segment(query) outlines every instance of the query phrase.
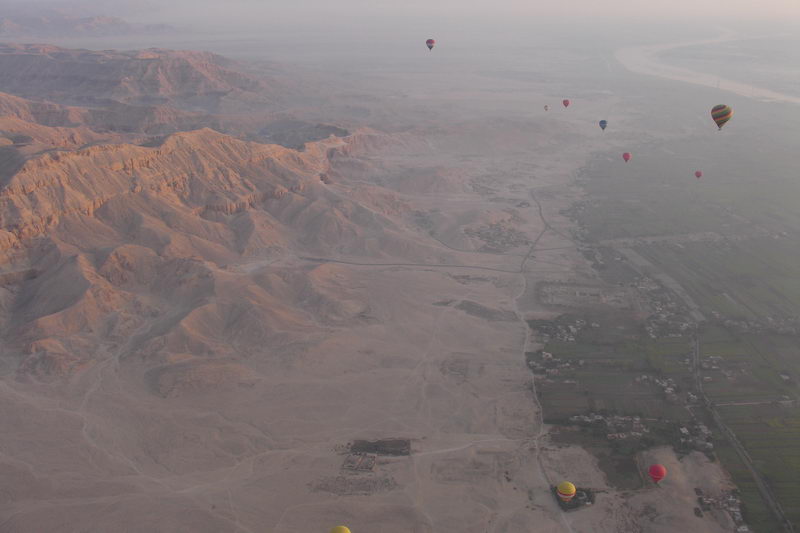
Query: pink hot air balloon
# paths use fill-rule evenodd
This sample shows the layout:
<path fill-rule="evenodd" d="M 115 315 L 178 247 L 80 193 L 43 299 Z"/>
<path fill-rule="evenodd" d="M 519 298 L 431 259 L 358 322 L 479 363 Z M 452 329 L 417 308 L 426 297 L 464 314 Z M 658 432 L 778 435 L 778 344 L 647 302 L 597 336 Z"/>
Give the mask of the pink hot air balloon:
<path fill-rule="evenodd" d="M 426 44 L 430 51 L 431 50 L 432 50 L 435 44 L 435 40 L 431 38 L 426 41 Z"/>
<path fill-rule="evenodd" d="M 626 163 L 630 161 L 632 157 L 632 154 L 628 152 L 626 152 L 622 154 L 622 157 L 623 159 Z"/>
<path fill-rule="evenodd" d="M 697 179 L 700 179 L 703 175 L 702 171 L 699 170 L 694 173 L 694 174 Z"/>
<path fill-rule="evenodd" d="M 570 100 L 568 99 L 564 99 L 562 102 L 563 105 L 566 109 L 570 104 Z"/>

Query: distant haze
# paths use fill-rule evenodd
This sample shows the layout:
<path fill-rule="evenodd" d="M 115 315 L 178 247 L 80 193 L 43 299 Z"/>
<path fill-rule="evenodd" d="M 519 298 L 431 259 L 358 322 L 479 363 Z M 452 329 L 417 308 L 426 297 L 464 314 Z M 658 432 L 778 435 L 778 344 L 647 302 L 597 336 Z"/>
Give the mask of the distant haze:
<path fill-rule="evenodd" d="M 201 15 L 204 10 L 196 9 L 196 5 L 205 5 L 208 12 L 235 18 L 237 9 L 250 16 L 279 16 L 284 13 L 300 14 L 311 19 L 316 14 L 412 15 L 451 16 L 459 17 L 463 16 L 524 15 L 534 17 L 556 15 L 573 16 L 628 17 L 636 18 L 651 17 L 683 18 L 693 16 L 715 16 L 721 18 L 753 17 L 768 18 L 800 17 L 800 4 L 795 0 L 767 0 L 759 3 L 748 0 L 676 0 L 656 2 L 643 2 L 639 0 L 548 0 L 537 2 L 526 0 L 409 0 L 401 2 L 394 0 L 343 0 L 336 2 L 325 0 L 235 0 L 228 2 L 205 0 L 178 0 L 169 4 L 169 10 L 190 8 L 196 14 Z"/>
<path fill-rule="evenodd" d="M 273 28 L 287 23 L 305 26 L 332 26 L 372 19 L 384 27 L 411 18 L 449 20 L 473 19 L 482 21 L 522 16 L 524 22 L 541 23 L 545 17 L 566 17 L 574 19 L 621 19 L 659 21 L 682 21 L 712 25 L 738 20 L 776 20 L 793 23 L 800 23 L 800 2 L 796 0 L 767 0 L 760 2 L 749 0 L 676 0 L 644 3 L 640 0 L 548 0 L 537 2 L 526 0 L 379 0 L 177 0 L 168 2 L 115 0 L 5 0 L 4 5 L 58 6 L 86 13 L 130 16 L 148 22 L 164 22 L 182 26 L 221 27 Z"/>

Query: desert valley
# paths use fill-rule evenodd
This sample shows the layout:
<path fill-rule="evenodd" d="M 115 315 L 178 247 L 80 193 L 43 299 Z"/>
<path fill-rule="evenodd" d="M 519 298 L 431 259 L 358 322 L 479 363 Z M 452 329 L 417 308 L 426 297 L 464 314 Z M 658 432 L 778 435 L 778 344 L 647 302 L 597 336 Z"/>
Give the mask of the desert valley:
<path fill-rule="evenodd" d="M 591 206 L 604 199 L 605 184 L 639 177 L 617 155 L 632 146 L 665 146 L 663 154 L 702 126 L 646 133 L 646 100 L 623 106 L 620 85 L 573 91 L 573 108 L 559 105 L 573 78 L 560 74 L 551 80 L 488 71 L 484 63 L 456 79 L 440 57 L 420 56 L 436 65 L 343 80 L 322 69 L 234 60 L 209 52 L 149 48 L 112 50 L 9 43 L 0 45 L 0 402 L 0 532 L 321 532 L 344 522 L 355 532 L 616 532 L 733 531 L 744 523 L 724 505 L 698 508 L 699 493 L 721 501 L 736 490 L 734 467 L 700 447 L 678 451 L 670 434 L 626 451 L 622 481 L 610 474 L 619 458 L 564 421 L 593 413 L 631 415 L 653 426 L 676 411 L 674 427 L 714 422 L 699 404 L 689 405 L 695 375 L 669 361 L 658 376 L 683 384 L 669 413 L 652 411 L 647 402 L 665 393 L 641 382 L 655 363 L 607 363 L 614 357 L 568 350 L 588 342 L 592 327 L 613 332 L 594 345 L 605 347 L 685 336 L 686 344 L 657 352 L 681 362 L 690 357 L 689 332 L 711 316 L 690 285 L 687 295 L 672 274 L 654 272 L 637 234 L 592 234 L 593 228 L 616 228 L 623 216 L 592 227 Z M 626 410 L 583 382 L 580 368 L 601 359 L 601 368 L 616 368 L 615 394 L 639 380 Z M 550 488 L 566 478 L 593 490 L 596 502 L 574 512 L 564 512 Z M 642 474 L 652 461 L 665 464 L 671 476 L 656 486 Z M 592 117 L 606 114 L 618 132 L 601 133 Z M 563 395 L 587 398 L 587 407 L 564 407 Z M 665 243 L 708 241 L 699 231 Z M 604 69 L 636 77 L 619 64 Z M 680 97 L 668 87 L 660 90 L 666 99 Z"/>

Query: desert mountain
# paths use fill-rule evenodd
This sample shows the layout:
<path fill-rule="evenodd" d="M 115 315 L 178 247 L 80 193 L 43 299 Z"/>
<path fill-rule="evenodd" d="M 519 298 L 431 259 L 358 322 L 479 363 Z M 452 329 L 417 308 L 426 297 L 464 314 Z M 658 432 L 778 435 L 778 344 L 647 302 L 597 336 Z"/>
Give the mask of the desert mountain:
<path fill-rule="evenodd" d="M 190 111 L 233 112 L 266 107 L 275 103 L 268 82 L 248 75 L 235 62 L 207 52 L 181 51 L 154 49 L 127 52 L 66 49 L 48 45 L 0 44 L 0 72 L 15 74 L 0 76 L 0 91 L 28 98 L 51 100 L 60 104 L 98 106 L 114 103 L 151 106 L 166 105 Z"/>
<path fill-rule="evenodd" d="M 155 25 L 142 25 L 132 24 L 120 18 L 111 16 L 77 16 L 61 10 L 37 5 L 33 8 L 22 5 L 6 7 L 0 19 L 0 38 L 11 37 L 58 37 L 77 36 L 90 37 L 161 33 L 170 30 L 169 26 L 159 24 Z"/>
<path fill-rule="evenodd" d="M 246 130 L 244 126 L 234 127 L 234 122 L 205 113 L 182 111 L 166 105 L 154 106 L 138 106 L 115 102 L 102 107 L 90 107 L 66 106 L 47 101 L 31 100 L 5 93 L 0 93 L 0 117 L 7 118 L 12 117 L 33 124 L 44 126 L 70 128 L 84 126 L 93 130 L 99 134 L 113 132 L 123 134 L 162 135 L 175 132 L 211 127 L 222 130 L 224 122 L 230 129 Z M 7 133 L 14 130 L 0 128 Z"/>
<path fill-rule="evenodd" d="M 234 62 L 214 54 L 153 49 L 127 52 L 75 50 L 46 45 L 0 44 L 0 72 L 13 73 L 0 78 L 0 116 L 11 116 L 37 125 L 57 127 L 86 127 L 99 134 L 110 133 L 132 136 L 133 141 L 142 136 L 160 136 L 207 127 L 254 141 L 302 149 L 305 142 L 322 140 L 331 135 L 344 136 L 349 132 L 338 125 L 320 122 L 320 113 L 309 112 L 308 103 L 315 85 L 290 78 L 277 66 L 253 74 Z M 292 109 L 293 102 L 300 103 L 296 114 Z"/>
<path fill-rule="evenodd" d="M 404 213 L 403 203 L 390 192 L 376 187 L 360 188 L 355 195 L 322 182 L 320 175 L 338 177 L 337 161 L 344 165 L 366 147 L 393 142 L 391 138 L 369 131 L 307 144 L 303 151 L 244 141 L 207 129 L 170 135 L 159 145 L 93 144 L 79 149 L 47 151 L 28 156 L 8 167 L 0 189 L 0 322 L 6 346 L 24 354 L 19 367 L 20 375 L 66 375 L 97 362 L 104 345 L 129 339 L 123 350 L 154 357 L 162 365 L 176 354 L 188 354 L 175 369 L 168 366 L 151 375 L 153 388 L 169 396 L 187 380 L 207 378 L 194 360 L 201 355 L 242 354 L 257 344 L 286 341 L 288 332 L 317 324 L 359 319 L 365 305 L 337 293 L 336 283 L 316 270 L 295 270 L 279 266 L 282 258 L 298 254 L 428 258 L 432 252 L 405 233 L 398 223 Z M 214 367 L 207 376 L 231 373 L 230 380 L 248 379 L 249 373 L 235 366 Z M 227 267 L 244 262 L 262 266 L 244 272 Z M 36 126 L 45 131 L 60 131 L 65 128 Z M 19 118 L 1 119 L 26 124 Z"/>

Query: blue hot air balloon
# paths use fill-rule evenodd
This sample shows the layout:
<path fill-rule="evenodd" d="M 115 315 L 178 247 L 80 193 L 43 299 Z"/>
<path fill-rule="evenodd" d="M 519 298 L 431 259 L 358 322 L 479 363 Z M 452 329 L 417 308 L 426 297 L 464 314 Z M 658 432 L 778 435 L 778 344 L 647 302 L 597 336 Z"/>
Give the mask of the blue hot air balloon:
<path fill-rule="evenodd" d="M 599 125 L 603 131 L 604 130 L 605 130 L 607 126 L 608 122 L 604 119 L 599 121 Z"/>

